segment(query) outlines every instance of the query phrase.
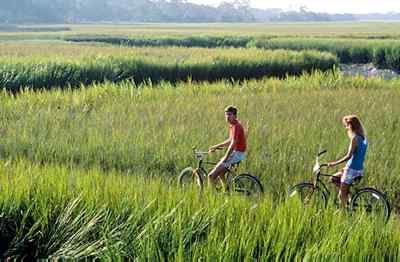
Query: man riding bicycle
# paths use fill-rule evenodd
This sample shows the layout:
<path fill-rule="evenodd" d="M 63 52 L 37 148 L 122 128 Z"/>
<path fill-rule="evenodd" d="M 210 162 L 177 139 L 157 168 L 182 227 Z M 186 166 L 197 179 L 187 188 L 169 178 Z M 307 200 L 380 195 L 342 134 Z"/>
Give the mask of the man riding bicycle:
<path fill-rule="evenodd" d="M 243 126 L 241 124 L 237 118 L 237 108 L 231 105 L 225 108 L 225 118 L 227 123 L 229 123 L 229 138 L 223 142 L 212 146 L 209 148 L 209 152 L 213 152 L 218 149 L 228 147 L 226 152 L 222 158 L 210 172 L 208 176 L 209 185 L 215 185 L 218 178 L 220 179 L 226 189 L 226 181 L 225 174 L 232 165 L 236 164 L 245 159 L 246 143 L 246 138 Z"/>

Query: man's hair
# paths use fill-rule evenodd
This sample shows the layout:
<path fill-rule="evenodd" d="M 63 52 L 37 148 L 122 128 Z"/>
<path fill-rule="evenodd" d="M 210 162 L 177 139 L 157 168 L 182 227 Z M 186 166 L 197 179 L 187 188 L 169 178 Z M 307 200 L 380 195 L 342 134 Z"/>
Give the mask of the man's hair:
<path fill-rule="evenodd" d="M 237 111 L 238 111 L 236 107 L 232 105 L 230 105 L 225 108 L 225 112 L 229 112 L 236 116 L 237 116 Z"/>

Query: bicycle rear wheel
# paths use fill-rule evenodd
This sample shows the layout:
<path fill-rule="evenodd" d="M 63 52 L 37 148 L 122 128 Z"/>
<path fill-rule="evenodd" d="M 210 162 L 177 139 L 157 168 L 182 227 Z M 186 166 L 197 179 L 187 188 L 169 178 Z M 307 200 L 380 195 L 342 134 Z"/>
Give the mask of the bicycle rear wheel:
<path fill-rule="evenodd" d="M 201 174 L 197 173 L 200 171 L 197 171 L 191 167 L 187 167 L 180 172 L 178 179 L 178 185 L 179 187 L 187 189 L 187 188 L 196 187 L 200 189 L 200 191 L 203 187 L 203 180 L 201 176 Z"/>
<path fill-rule="evenodd" d="M 359 190 L 355 193 L 351 199 L 350 206 L 350 210 L 358 212 L 364 212 L 375 216 L 379 219 L 381 219 L 387 222 L 390 216 L 391 210 L 390 205 L 384 194 L 375 189 L 371 188 L 364 188 Z"/>
<path fill-rule="evenodd" d="M 327 205 L 328 199 L 326 193 L 319 188 L 320 187 L 315 187 L 313 183 L 304 182 L 296 185 L 289 189 L 289 198 L 293 199 L 297 199 L 301 201 L 301 203 L 307 206 L 310 206 L 318 208 L 325 208 Z"/>
<path fill-rule="evenodd" d="M 234 178 L 232 182 L 232 188 L 233 192 L 236 192 L 243 195 L 254 198 L 260 198 L 264 192 L 263 186 L 262 185 L 258 178 L 252 175 L 248 174 L 240 174 Z"/>

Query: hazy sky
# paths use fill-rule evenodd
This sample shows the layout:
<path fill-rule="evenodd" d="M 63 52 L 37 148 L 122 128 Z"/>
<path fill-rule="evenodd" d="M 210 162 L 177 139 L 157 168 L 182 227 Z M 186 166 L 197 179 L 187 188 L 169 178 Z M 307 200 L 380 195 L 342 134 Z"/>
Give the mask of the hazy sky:
<path fill-rule="evenodd" d="M 294 9 L 298 10 L 299 6 L 303 5 L 307 6 L 309 10 L 313 11 L 335 13 L 360 13 L 383 12 L 400 12 L 400 0 L 296 0 L 278 0 L 280 1 L 272 0 L 251 0 L 251 4 L 253 7 L 266 9 L 267 8 L 281 8 L 287 10 Z M 189 0 L 189 2 L 216 6 L 223 0 Z"/>

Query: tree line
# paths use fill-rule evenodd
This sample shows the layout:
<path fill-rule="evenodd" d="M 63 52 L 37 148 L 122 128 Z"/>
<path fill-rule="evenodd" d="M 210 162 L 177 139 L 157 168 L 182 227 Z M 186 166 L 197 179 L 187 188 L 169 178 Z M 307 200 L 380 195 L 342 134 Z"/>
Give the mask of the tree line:
<path fill-rule="evenodd" d="M 229 2 L 223 2 L 218 7 L 214 7 L 189 3 L 185 0 L 76 0 L 14 0 L 12 1 L 0 1 L 0 23 L 68 23 L 91 22 L 107 21 L 116 22 L 122 21 L 139 22 L 246 22 L 255 21 L 249 10 L 248 0 L 237 0 Z"/>
<path fill-rule="evenodd" d="M 190 3 L 186 0 L 15 0 L 11 1 L 0 1 L 0 24 L 41 23 L 73 23 L 96 22 L 257 22 L 280 21 L 334 21 L 357 20 L 361 17 L 350 14 L 336 14 L 318 13 L 310 11 L 305 7 L 301 7 L 295 11 L 284 11 L 281 9 L 259 9 L 251 8 L 248 0 L 227 0 L 215 7 Z M 391 19 L 400 19 L 400 14 L 391 14 Z M 372 20 L 374 16 L 368 16 Z"/>

